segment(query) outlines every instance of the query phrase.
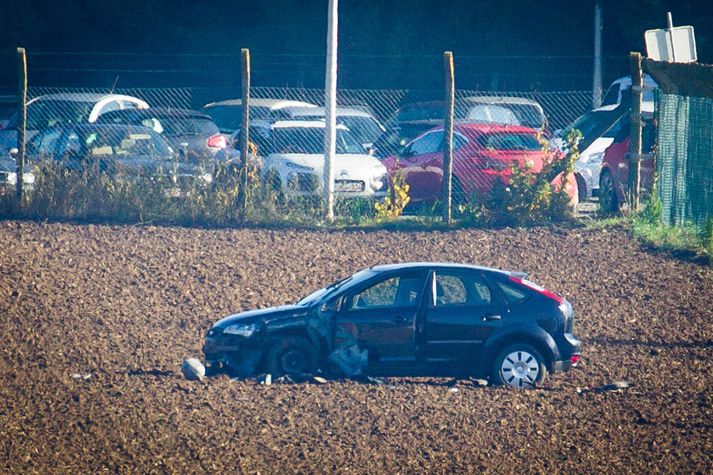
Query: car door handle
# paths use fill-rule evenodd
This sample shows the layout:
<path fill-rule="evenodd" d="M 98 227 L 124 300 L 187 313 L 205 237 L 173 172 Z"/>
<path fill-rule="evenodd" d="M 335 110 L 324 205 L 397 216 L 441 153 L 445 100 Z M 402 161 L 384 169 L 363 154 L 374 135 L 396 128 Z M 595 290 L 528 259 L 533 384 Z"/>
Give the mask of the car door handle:
<path fill-rule="evenodd" d="M 497 314 L 487 314 L 482 317 L 483 321 L 497 321 L 501 320 L 501 315 Z"/>

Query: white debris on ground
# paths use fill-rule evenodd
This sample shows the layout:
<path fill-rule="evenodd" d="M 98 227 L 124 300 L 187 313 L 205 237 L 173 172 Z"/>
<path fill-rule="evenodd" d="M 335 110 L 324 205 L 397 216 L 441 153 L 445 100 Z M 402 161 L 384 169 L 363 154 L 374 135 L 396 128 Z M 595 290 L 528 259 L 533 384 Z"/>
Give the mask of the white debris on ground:
<path fill-rule="evenodd" d="M 189 358 L 184 360 L 181 366 L 181 370 L 184 377 L 191 381 L 202 381 L 205 376 L 205 366 L 196 358 Z"/>

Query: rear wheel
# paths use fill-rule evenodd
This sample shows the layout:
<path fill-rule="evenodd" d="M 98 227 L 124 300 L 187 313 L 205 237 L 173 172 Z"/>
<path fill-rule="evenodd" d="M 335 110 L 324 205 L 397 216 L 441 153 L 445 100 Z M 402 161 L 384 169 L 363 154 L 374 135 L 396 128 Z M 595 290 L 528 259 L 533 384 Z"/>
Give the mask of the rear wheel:
<path fill-rule="evenodd" d="M 605 170 L 601 172 L 599 194 L 600 209 L 601 213 L 607 216 L 615 214 L 619 211 L 619 205 L 611 173 Z"/>
<path fill-rule="evenodd" d="M 318 352 L 314 345 L 304 338 L 300 337 L 285 337 L 284 339 L 276 340 L 274 345 L 269 350 L 267 356 L 267 369 L 273 376 L 308 374 L 315 373 L 318 357 Z"/>
<path fill-rule="evenodd" d="M 534 387 L 543 380 L 546 376 L 547 371 L 544 358 L 540 352 L 533 346 L 526 344 L 514 344 L 506 347 L 497 355 L 493 362 L 492 375 L 493 383 L 497 385 L 504 385 L 519 389 Z"/>

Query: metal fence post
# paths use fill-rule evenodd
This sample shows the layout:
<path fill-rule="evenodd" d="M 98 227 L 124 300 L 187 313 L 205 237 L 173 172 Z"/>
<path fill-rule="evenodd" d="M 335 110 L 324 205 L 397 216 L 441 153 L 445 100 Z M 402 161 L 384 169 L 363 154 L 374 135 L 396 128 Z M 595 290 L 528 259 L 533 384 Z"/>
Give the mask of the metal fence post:
<path fill-rule="evenodd" d="M 452 217 L 452 171 L 453 149 L 452 145 L 453 137 L 454 93 L 455 95 L 454 76 L 454 66 L 453 53 L 447 50 L 444 54 L 445 80 L 445 104 L 444 113 L 443 178 L 442 182 L 443 204 L 443 220 L 447 223 L 451 223 Z"/>
<path fill-rule="evenodd" d="M 241 154 L 239 176 L 238 203 L 241 217 L 243 220 L 247 212 L 247 202 L 248 170 L 249 164 L 248 160 L 249 146 L 250 88 L 250 56 L 249 49 L 243 48 L 241 51 L 241 63 L 242 75 L 241 79 L 242 99 L 242 126 L 240 134 L 240 152 Z"/>
<path fill-rule="evenodd" d="M 642 119 L 641 115 L 642 105 L 642 88 L 643 84 L 642 69 L 642 58 L 640 53 L 636 52 L 630 52 L 630 63 L 632 83 L 632 101 L 630 113 L 631 125 L 629 147 L 629 162 L 628 187 L 631 198 L 631 207 L 633 212 L 637 212 L 639 208 L 640 182 L 640 162 L 642 150 Z"/>
<path fill-rule="evenodd" d="M 27 108 L 26 110 L 27 94 L 27 62 L 25 48 L 17 48 L 18 58 L 18 105 L 17 140 L 16 175 L 16 190 L 18 203 L 22 206 L 26 145 L 25 144 Z"/>

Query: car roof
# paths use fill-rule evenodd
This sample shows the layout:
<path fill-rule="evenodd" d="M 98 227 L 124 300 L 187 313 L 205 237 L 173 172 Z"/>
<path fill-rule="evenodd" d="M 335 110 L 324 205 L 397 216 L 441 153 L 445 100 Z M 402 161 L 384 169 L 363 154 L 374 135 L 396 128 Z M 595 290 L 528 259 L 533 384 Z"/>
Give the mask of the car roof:
<path fill-rule="evenodd" d="M 326 113 L 324 107 L 289 107 L 284 111 L 293 116 L 313 116 L 318 115 L 323 117 Z M 374 117 L 369 113 L 360 109 L 345 107 L 337 107 L 336 112 L 338 116 L 347 116 L 370 117 Z"/>
<path fill-rule="evenodd" d="M 521 97 L 499 96 L 470 96 L 462 99 L 462 101 L 469 103 L 484 104 L 506 104 L 529 105 L 542 109 L 541 105 L 537 102 L 531 99 Z"/>
<path fill-rule="evenodd" d="M 55 128 L 71 130 L 69 129 L 82 131 L 87 130 L 101 129 L 108 130 L 121 130 L 130 129 L 140 131 L 148 131 L 154 133 L 154 131 L 147 127 L 139 125 L 123 124 L 112 124 L 90 123 L 82 123 L 80 124 L 75 124 L 70 126 L 64 125 L 57 125 Z"/>
<path fill-rule="evenodd" d="M 324 121 L 318 120 L 282 120 L 274 122 L 269 126 L 274 129 L 283 128 L 325 128 L 326 125 Z M 348 130 L 346 126 L 337 123 L 337 129 L 344 130 Z"/>
<path fill-rule="evenodd" d="M 106 112 L 99 117 L 125 116 L 138 117 L 165 117 L 185 118 L 189 117 L 194 118 L 200 118 L 209 120 L 213 120 L 210 116 L 201 112 L 189 109 L 185 109 L 165 107 L 154 107 L 156 108 L 144 109 L 128 109 Z"/>
<path fill-rule="evenodd" d="M 272 110 L 276 110 L 288 107 L 317 107 L 316 105 L 306 102 L 301 101 L 280 99 L 262 98 L 250 98 L 249 104 L 252 106 L 261 107 L 266 107 Z M 242 99 L 230 99 L 209 103 L 202 107 L 207 108 L 217 106 L 242 106 Z"/>
<path fill-rule="evenodd" d="M 128 100 L 135 102 L 143 103 L 145 102 L 135 97 L 120 94 L 94 93 L 57 93 L 53 94 L 42 95 L 34 98 L 30 101 L 28 103 L 36 101 L 60 101 L 81 102 L 96 103 L 105 99 L 120 100 Z"/>
<path fill-rule="evenodd" d="M 473 270 L 498 273 L 506 275 L 515 274 L 522 275 L 522 273 L 518 273 L 482 266 L 460 263 L 434 262 L 411 262 L 407 263 L 397 263 L 373 266 L 369 269 L 378 272 L 387 272 L 412 269 L 414 270 L 431 269 L 438 270 L 436 269 L 461 270 Z"/>

